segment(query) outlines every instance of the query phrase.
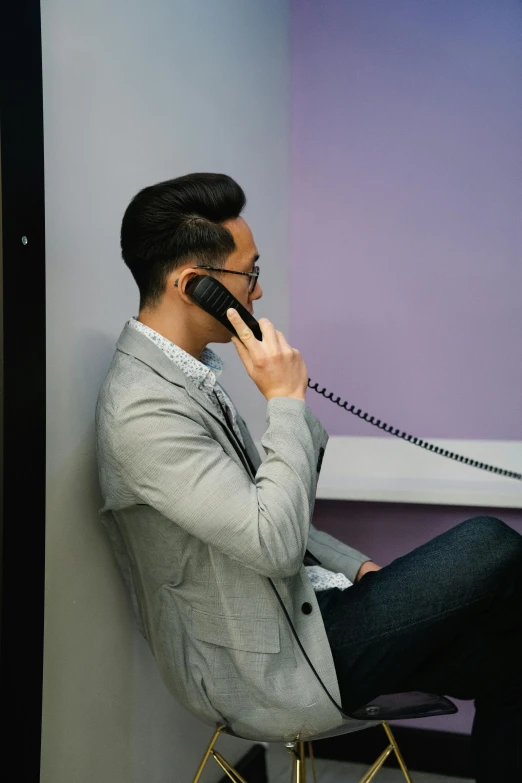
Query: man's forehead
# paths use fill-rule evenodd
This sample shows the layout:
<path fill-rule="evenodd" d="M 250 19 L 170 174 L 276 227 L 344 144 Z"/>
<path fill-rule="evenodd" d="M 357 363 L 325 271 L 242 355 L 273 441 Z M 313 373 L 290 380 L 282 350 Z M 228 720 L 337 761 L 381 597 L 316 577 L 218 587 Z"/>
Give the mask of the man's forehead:
<path fill-rule="evenodd" d="M 247 222 L 240 216 L 236 218 L 226 221 L 223 224 L 233 235 L 236 241 L 239 241 L 247 243 L 249 242 L 253 243 L 253 234 Z"/>
<path fill-rule="evenodd" d="M 258 250 L 254 240 L 252 232 L 249 226 L 243 218 L 240 217 L 233 220 L 226 221 L 223 225 L 231 231 L 236 245 L 236 250 L 234 254 L 242 260 L 245 264 L 250 266 L 259 256 Z"/>

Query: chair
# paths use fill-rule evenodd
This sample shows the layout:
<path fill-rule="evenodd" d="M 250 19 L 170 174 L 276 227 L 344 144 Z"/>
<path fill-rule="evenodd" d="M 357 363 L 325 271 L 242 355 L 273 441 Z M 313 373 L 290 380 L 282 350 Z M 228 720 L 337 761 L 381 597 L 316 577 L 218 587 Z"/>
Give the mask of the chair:
<path fill-rule="evenodd" d="M 444 696 L 419 692 L 381 695 L 346 716 L 363 720 L 375 720 L 381 723 L 390 743 L 363 776 L 358 783 L 370 783 L 391 753 L 395 753 L 396 757 L 407 783 L 413 783 L 407 767 L 387 721 L 402 718 L 418 718 L 438 715 L 453 714 L 458 711 L 456 705 Z M 317 783 L 312 746 L 312 741 L 344 734 L 354 730 L 353 723 L 348 727 L 342 724 L 334 729 L 319 734 L 310 739 L 300 741 L 298 736 L 292 741 L 281 740 L 291 755 L 291 783 L 307 783 L 305 745 L 308 744 L 308 756 L 312 773 L 313 783 Z M 214 747 L 219 735 L 223 733 L 242 738 L 225 725 L 217 726 L 192 782 L 198 783 L 207 762 L 211 756 L 233 783 L 248 783 L 224 758 Z M 268 741 L 260 737 L 259 742 Z"/>

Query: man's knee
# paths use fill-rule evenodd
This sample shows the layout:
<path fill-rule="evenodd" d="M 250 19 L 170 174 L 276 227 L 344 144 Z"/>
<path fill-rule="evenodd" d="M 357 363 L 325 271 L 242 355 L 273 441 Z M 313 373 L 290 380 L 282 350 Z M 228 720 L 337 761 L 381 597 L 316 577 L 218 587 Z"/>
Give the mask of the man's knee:
<path fill-rule="evenodd" d="M 467 535 L 471 535 L 475 541 L 479 551 L 484 556 L 485 560 L 491 559 L 492 563 L 504 566 L 510 564 L 522 564 L 522 536 L 501 520 L 492 516 L 478 516 L 467 520 L 463 524 L 463 531 Z"/>

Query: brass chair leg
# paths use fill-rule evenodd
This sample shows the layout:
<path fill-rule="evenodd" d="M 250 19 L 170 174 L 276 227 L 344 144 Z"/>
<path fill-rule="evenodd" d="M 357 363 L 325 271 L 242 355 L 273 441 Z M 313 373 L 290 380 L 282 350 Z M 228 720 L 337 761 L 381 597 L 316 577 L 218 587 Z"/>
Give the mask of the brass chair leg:
<path fill-rule="evenodd" d="M 382 721 L 382 724 L 390 743 L 388 746 L 370 768 L 363 776 L 358 783 L 370 783 L 391 753 L 394 752 L 407 783 L 413 783 L 410 775 L 396 741 L 386 721 Z"/>
<path fill-rule="evenodd" d="M 376 774 L 390 754 L 394 752 L 407 783 L 413 782 L 396 741 L 387 722 L 382 720 L 382 725 L 389 740 L 390 744 L 383 752 L 361 779 L 358 783 L 371 783 Z M 214 732 L 193 780 L 193 783 L 198 783 L 201 777 L 204 768 L 210 756 L 212 757 L 233 783 L 247 783 L 242 777 L 213 747 L 224 727 L 220 725 Z M 298 741 L 284 743 L 292 758 L 291 783 L 306 783 L 306 766 L 305 745 L 304 741 Z M 317 783 L 314 755 L 312 748 L 312 742 L 308 741 L 309 758 L 313 776 L 313 783 Z"/>
<path fill-rule="evenodd" d="M 213 757 L 218 764 L 229 778 L 235 783 L 246 783 L 243 777 L 225 760 L 223 756 L 216 751 L 212 749 L 211 753 Z"/>
<path fill-rule="evenodd" d="M 302 740 L 299 744 L 299 753 L 301 772 L 301 776 L 298 783 L 306 783 L 306 769 L 305 748 L 305 744 Z"/>
<path fill-rule="evenodd" d="M 213 758 L 230 780 L 234 783 L 247 783 L 244 779 L 224 758 L 221 754 L 216 751 L 213 747 L 224 727 L 225 726 L 221 726 L 216 729 L 207 748 L 192 783 L 198 783 L 207 762 L 210 756 Z"/>
<path fill-rule="evenodd" d="M 301 749 L 302 742 L 298 745 L 297 741 L 284 743 L 292 758 L 291 777 L 291 783 L 306 783 L 306 779 L 303 775 L 304 770 L 304 766 L 302 762 Z"/>
<path fill-rule="evenodd" d="M 393 748 L 390 744 L 383 752 L 370 768 L 363 776 L 359 782 L 360 783 L 369 783 L 375 776 L 387 758 L 393 751 Z"/>
<path fill-rule="evenodd" d="M 303 769 L 300 757 L 298 755 L 296 758 L 296 783 L 305 783 L 305 781 L 303 781 Z"/>
<path fill-rule="evenodd" d="M 211 754 L 212 749 L 217 739 L 223 728 L 224 727 L 219 726 L 216 730 L 213 735 L 208 746 L 194 778 L 192 783 L 198 783 L 204 768 Z"/>
<path fill-rule="evenodd" d="M 387 735 L 394 752 L 396 756 L 407 783 L 413 783 L 410 775 L 403 758 L 395 739 L 387 722 L 383 720 L 382 724 L 385 731 Z"/>

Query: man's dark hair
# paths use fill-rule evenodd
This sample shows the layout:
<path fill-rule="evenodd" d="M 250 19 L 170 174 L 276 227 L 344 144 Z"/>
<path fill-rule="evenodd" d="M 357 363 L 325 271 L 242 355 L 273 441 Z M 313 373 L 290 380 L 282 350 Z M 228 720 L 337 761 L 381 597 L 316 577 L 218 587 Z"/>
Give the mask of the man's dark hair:
<path fill-rule="evenodd" d="M 121 246 L 122 256 L 137 283 L 140 294 L 140 309 L 157 304 L 165 290 L 167 276 L 176 268 L 193 258 L 195 263 L 223 267 L 227 258 L 236 248 L 232 233 L 221 224 L 225 221 L 239 217 L 246 203 L 245 194 L 239 185 L 228 175 L 209 173 L 194 173 L 159 183 L 145 188 L 135 195 L 124 213 L 121 229 Z"/>

